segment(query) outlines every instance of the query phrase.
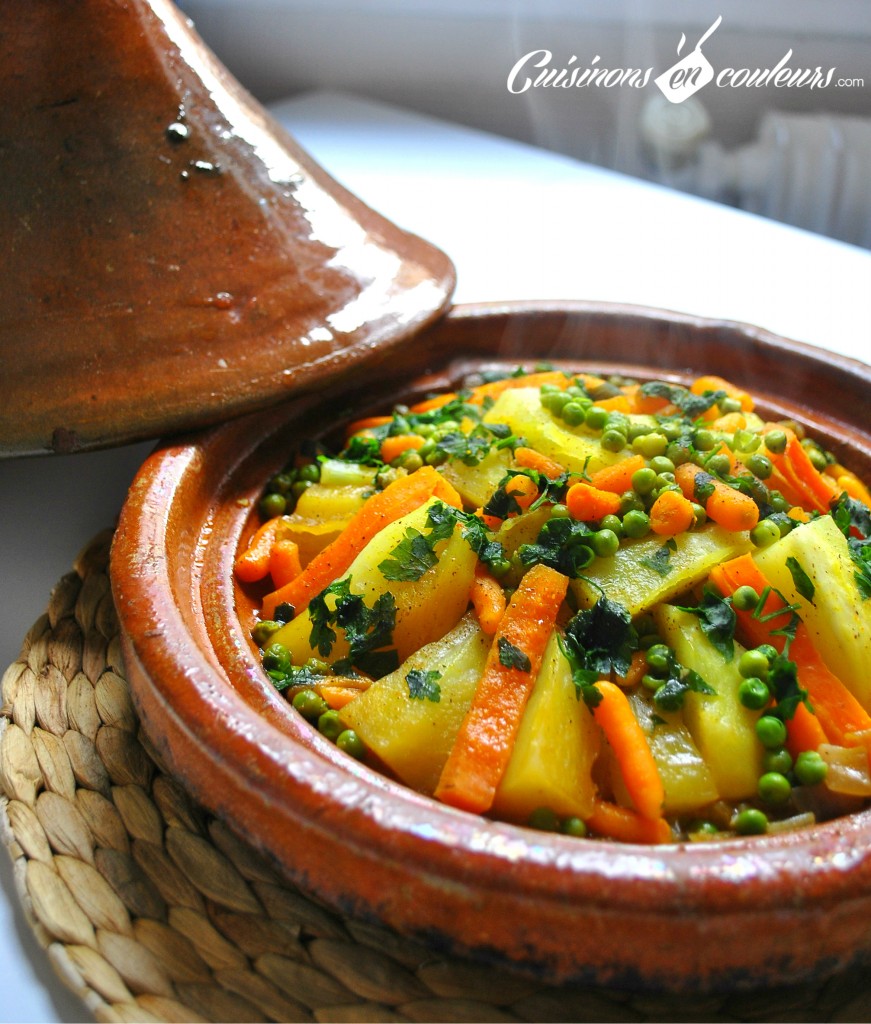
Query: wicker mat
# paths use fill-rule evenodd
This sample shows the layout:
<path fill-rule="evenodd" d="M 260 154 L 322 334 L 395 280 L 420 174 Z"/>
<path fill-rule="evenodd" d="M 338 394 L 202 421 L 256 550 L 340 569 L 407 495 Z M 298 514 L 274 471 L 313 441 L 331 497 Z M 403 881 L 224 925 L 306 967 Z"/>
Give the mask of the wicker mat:
<path fill-rule="evenodd" d="M 98 1021 L 871 1021 L 871 999 L 860 971 L 841 975 L 821 985 L 717 996 L 655 995 L 577 987 L 551 987 L 433 953 L 391 933 L 335 915 L 287 883 L 220 823 L 195 805 L 176 782 L 160 770 L 141 739 L 125 679 L 107 573 L 110 532 L 95 538 L 55 587 L 47 610 L 25 638 L 20 659 L 5 672 L 0 737 L 1 828 L 14 863 L 22 903 L 35 934 L 61 977 Z"/>

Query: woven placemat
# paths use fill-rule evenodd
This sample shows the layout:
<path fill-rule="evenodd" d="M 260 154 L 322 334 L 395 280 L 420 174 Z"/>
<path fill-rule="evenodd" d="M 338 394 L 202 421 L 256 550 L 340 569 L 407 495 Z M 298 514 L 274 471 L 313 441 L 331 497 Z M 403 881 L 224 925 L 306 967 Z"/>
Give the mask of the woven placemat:
<path fill-rule="evenodd" d="M 4 673 L 0 730 L 0 830 L 12 856 L 21 901 L 37 938 L 60 976 L 100 1021 L 871 1021 L 871 995 L 861 970 L 839 975 L 822 984 L 719 996 L 652 995 L 576 986 L 547 986 L 461 960 L 445 958 L 392 933 L 336 915 L 279 877 L 258 855 L 188 797 L 180 785 L 160 769 L 141 736 L 125 678 L 107 572 L 110 531 L 95 537 L 54 589 L 47 610 L 25 637 L 20 658 Z"/>

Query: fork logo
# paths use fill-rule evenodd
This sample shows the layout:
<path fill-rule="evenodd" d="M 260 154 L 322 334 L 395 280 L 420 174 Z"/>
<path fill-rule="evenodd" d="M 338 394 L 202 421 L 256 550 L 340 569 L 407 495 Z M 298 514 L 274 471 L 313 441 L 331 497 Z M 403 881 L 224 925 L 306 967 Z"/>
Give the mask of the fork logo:
<path fill-rule="evenodd" d="M 715 73 L 713 67 L 701 51 L 701 47 L 719 26 L 722 20 L 721 14 L 701 37 L 693 50 L 654 80 L 656 84 L 668 100 L 676 104 L 682 102 L 713 80 Z M 682 32 L 677 51 L 679 57 L 686 42 L 686 36 Z"/>

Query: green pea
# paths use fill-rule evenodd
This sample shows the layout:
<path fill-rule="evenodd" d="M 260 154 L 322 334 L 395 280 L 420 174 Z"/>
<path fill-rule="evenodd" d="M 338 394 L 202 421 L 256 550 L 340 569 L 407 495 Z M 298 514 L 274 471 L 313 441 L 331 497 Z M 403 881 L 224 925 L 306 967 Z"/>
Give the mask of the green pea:
<path fill-rule="evenodd" d="M 699 451 L 705 452 L 713 450 L 719 443 L 718 438 L 710 430 L 704 429 L 700 429 L 695 432 L 693 440 L 695 448 Z"/>
<path fill-rule="evenodd" d="M 288 672 L 292 666 L 292 664 L 289 651 L 285 645 L 277 642 L 273 642 L 265 649 L 262 659 L 263 666 L 268 671 Z"/>
<path fill-rule="evenodd" d="M 319 482 L 321 474 L 319 463 L 312 462 L 304 465 L 297 470 L 297 479 L 313 482 Z"/>
<path fill-rule="evenodd" d="M 780 747 L 765 751 L 762 762 L 764 772 L 777 772 L 785 776 L 793 767 L 793 759 L 788 750 L 784 747 Z"/>
<path fill-rule="evenodd" d="M 417 451 L 413 449 L 409 449 L 402 453 L 395 462 L 402 468 L 406 469 L 410 474 L 423 466 L 423 460 Z"/>
<path fill-rule="evenodd" d="M 768 829 L 768 819 L 764 812 L 755 808 L 747 808 L 738 812 L 732 820 L 732 826 L 739 835 L 758 835 L 765 834 Z"/>
<path fill-rule="evenodd" d="M 595 431 L 603 430 L 608 418 L 607 410 L 597 406 L 592 406 L 586 410 L 585 417 L 585 425 Z"/>
<path fill-rule="evenodd" d="M 757 736 L 764 747 L 771 749 L 784 745 L 787 735 L 786 726 L 782 720 L 772 715 L 763 715 L 756 721 L 756 730 Z"/>
<path fill-rule="evenodd" d="M 750 540 L 757 548 L 766 548 L 781 538 L 780 530 L 776 524 L 765 518 L 755 526 L 750 532 Z"/>
<path fill-rule="evenodd" d="M 644 688 L 654 693 L 661 687 L 663 682 L 661 677 L 648 673 L 646 673 L 642 676 L 641 683 Z"/>
<path fill-rule="evenodd" d="M 719 453 L 709 457 L 705 463 L 705 469 L 711 474 L 720 476 L 729 475 L 731 468 L 729 457 L 723 453 Z"/>
<path fill-rule="evenodd" d="M 809 439 L 805 439 L 801 443 L 805 449 L 812 464 L 820 473 L 826 469 L 828 462 L 824 451 L 816 443 Z"/>
<path fill-rule="evenodd" d="M 336 736 L 336 743 L 337 747 L 350 756 L 358 760 L 362 760 L 365 756 L 366 752 L 366 746 L 355 731 L 351 729 L 345 729 Z"/>
<path fill-rule="evenodd" d="M 776 490 L 771 490 L 769 493 L 769 504 L 771 505 L 775 512 L 786 512 L 790 509 L 791 505 L 784 497 L 780 491 Z"/>
<path fill-rule="evenodd" d="M 512 564 L 509 559 L 502 557 L 494 560 L 489 565 L 492 575 L 498 579 L 503 577 L 512 569 Z"/>
<path fill-rule="evenodd" d="M 300 479 L 295 481 L 291 489 L 291 493 L 295 498 L 299 498 L 303 493 L 313 485 L 313 481 Z"/>
<path fill-rule="evenodd" d="M 765 447 L 774 454 L 780 454 L 784 452 L 786 448 L 788 439 L 786 433 L 780 430 L 773 430 L 764 435 L 764 439 Z"/>
<path fill-rule="evenodd" d="M 771 461 L 768 457 L 757 453 L 752 455 L 746 460 L 745 464 L 748 470 L 760 479 L 766 479 L 771 476 L 773 469 Z"/>
<path fill-rule="evenodd" d="M 284 514 L 287 508 L 287 502 L 285 496 L 276 492 L 265 494 L 258 503 L 258 510 L 262 518 L 267 520 Z"/>
<path fill-rule="evenodd" d="M 744 611 L 749 611 L 755 608 L 759 599 L 759 594 L 752 586 L 746 585 L 738 588 L 733 595 L 733 605 L 737 610 Z"/>
<path fill-rule="evenodd" d="M 718 403 L 718 408 L 723 415 L 736 412 L 740 412 L 742 407 L 740 401 L 736 399 L 727 396 L 721 399 Z"/>
<path fill-rule="evenodd" d="M 283 472 L 275 475 L 269 482 L 267 486 L 268 491 L 286 495 L 289 492 L 294 480 L 293 474 L 287 472 Z"/>
<path fill-rule="evenodd" d="M 608 428 L 603 432 L 601 440 L 602 447 L 606 450 L 612 452 L 620 452 L 626 445 L 626 435 L 613 428 Z"/>
<path fill-rule="evenodd" d="M 767 657 L 757 649 L 750 649 L 742 653 L 738 662 L 738 671 L 743 678 L 759 677 L 764 680 L 767 678 L 770 665 Z"/>
<path fill-rule="evenodd" d="M 443 464 L 448 461 L 449 456 L 446 452 L 436 447 L 431 453 L 426 456 L 425 463 L 430 466 L 438 466 Z"/>
<path fill-rule="evenodd" d="M 594 533 L 590 539 L 590 542 L 596 555 L 603 558 L 613 556 L 619 548 L 620 540 L 616 533 L 609 529 L 600 529 Z"/>
<path fill-rule="evenodd" d="M 664 456 L 660 455 L 654 457 L 649 460 L 649 466 L 656 474 L 670 473 L 674 473 L 676 467 L 672 460 Z"/>
<path fill-rule="evenodd" d="M 560 822 L 559 829 L 563 834 L 574 837 L 580 838 L 587 835 L 587 828 L 583 820 L 575 815 L 564 819 Z"/>
<path fill-rule="evenodd" d="M 765 803 L 776 805 L 786 803 L 790 798 L 792 787 L 784 774 L 773 770 L 762 775 L 759 780 L 757 790 L 760 797 Z"/>
<path fill-rule="evenodd" d="M 654 632 L 640 636 L 638 641 L 640 649 L 647 650 L 658 643 L 662 642 L 661 637 L 654 630 Z"/>
<path fill-rule="evenodd" d="M 272 636 L 282 628 L 282 624 L 273 620 L 262 620 L 253 627 L 251 634 L 253 641 L 261 648 L 265 648 Z"/>
<path fill-rule="evenodd" d="M 691 502 L 694 518 L 694 526 L 699 527 L 704 526 L 707 521 L 707 513 L 704 507 L 700 504 L 696 502 Z"/>
<path fill-rule="evenodd" d="M 626 536 L 635 539 L 645 536 L 650 531 L 650 522 L 649 517 L 645 512 L 638 510 L 629 510 L 623 518 L 623 531 Z"/>
<path fill-rule="evenodd" d="M 657 474 L 651 469 L 647 468 L 643 468 L 638 470 L 633 474 L 631 479 L 633 488 L 636 492 L 642 495 L 649 494 L 653 489 L 657 480 Z"/>
<path fill-rule="evenodd" d="M 550 508 L 549 519 L 557 519 L 568 518 L 570 514 L 568 507 L 564 504 L 560 503 L 556 503 Z"/>
<path fill-rule="evenodd" d="M 600 520 L 600 528 L 613 532 L 618 538 L 622 536 L 623 528 L 622 522 L 618 516 L 609 513 Z"/>
<path fill-rule="evenodd" d="M 800 785 L 807 786 L 817 785 L 825 779 L 827 772 L 827 764 L 817 751 L 803 751 L 797 756 L 794 767 L 794 772 L 796 779 Z"/>
<path fill-rule="evenodd" d="M 707 820 L 693 821 L 687 828 L 688 833 L 692 835 L 715 835 L 719 834 L 719 828 L 712 822 Z"/>
<path fill-rule="evenodd" d="M 779 653 L 773 645 L 769 644 L 762 644 L 754 649 L 768 659 L 769 664 Z"/>
<path fill-rule="evenodd" d="M 577 426 L 585 422 L 585 418 L 586 412 L 584 406 L 580 404 L 577 400 L 571 400 L 562 409 L 561 415 L 564 421 L 571 426 Z"/>
<path fill-rule="evenodd" d="M 560 822 L 558 817 L 552 809 L 547 807 L 538 807 L 529 816 L 528 823 L 531 828 L 544 831 L 558 831 L 560 826 Z"/>
<path fill-rule="evenodd" d="M 380 489 L 383 489 L 399 478 L 400 474 L 396 468 L 387 467 L 383 467 L 377 471 L 375 479 L 376 486 Z M 428 456 L 426 461 L 432 456 Z"/>
<path fill-rule="evenodd" d="M 674 442 L 681 438 L 684 432 L 684 424 L 679 420 L 667 420 L 660 423 L 659 428 L 669 442 Z"/>
<path fill-rule="evenodd" d="M 638 422 L 630 421 L 627 428 L 627 440 L 634 446 L 635 441 L 647 436 L 650 431 L 649 425 L 643 422 Z"/>
<path fill-rule="evenodd" d="M 681 465 L 693 460 L 693 455 L 691 446 L 683 441 L 675 441 L 668 444 L 666 451 L 666 455 L 675 467 Z"/>
<path fill-rule="evenodd" d="M 337 711 L 332 708 L 322 713 L 317 720 L 317 728 L 328 740 L 335 741 L 344 728 Z"/>
<path fill-rule="evenodd" d="M 664 456 L 668 443 L 667 439 L 663 434 L 656 432 L 648 432 L 637 437 L 633 440 L 632 445 L 634 451 L 648 459 L 651 459 Z"/>
<path fill-rule="evenodd" d="M 647 662 L 651 669 L 655 672 L 661 673 L 667 670 L 671 662 L 671 649 L 666 645 L 658 643 L 648 649 L 646 655 Z"/>
<path fill-rule="evenodd" d="M 318 675 L 332 675 L 332 668 L 328 662 L 319 658 L 311 657 L 305 661 L 304 667 L 313 674 Z"/>
<path fill-rule="evenodd" d="M 761 679 L 756 676 L 742 680 L 738 690 L 739 700 L 744 707 L 753 710 L 761 710 L 769 704 L 771 695 L 768 685 Z"/>
<path fill-rule="evenodd" d="M 630 490 L 623 493 L 620 497 L 620 515 L 625 517 L 628 512 L 635 510 L 640 511 L 644 511 L 644 505 L 638 494 L 634 490 Z"/>
<path fill-rule="evenodd" d="M 328 709 L 328 706 L 323 698 L 312 689 L 304 689 L 295 694 L 291 703 L 293 707 L 309 721 L 313 721 L 320 718 Z"/>

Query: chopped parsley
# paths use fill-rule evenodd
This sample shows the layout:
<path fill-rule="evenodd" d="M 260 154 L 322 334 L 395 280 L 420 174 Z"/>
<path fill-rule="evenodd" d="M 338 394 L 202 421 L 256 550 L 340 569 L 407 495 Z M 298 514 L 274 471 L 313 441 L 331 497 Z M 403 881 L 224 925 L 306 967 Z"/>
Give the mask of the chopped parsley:
<path fill-rule="evenodd" d="M 663 578 L 670 574 L 673 568 L 670 562 L 670 558 L 672 551 L 676 550 L 676 542 L 671 538 L 670 540 L 658 548 L 653 555 L 639 559 L 639 564 L 644 566 L 650 569 Z"/>
<path fill-rule="evenodd" d="M 676 384 L 672 384 L 662 381 L 653 381 L 641 385 L 640 391 L 644 395 L 664 398 L 677 407 L 688 419 L 696 419 L 726 396 L 726 392 L 721 390 L 707 392 L 702 395 L 696 395 L 686 388 Z"/>
<path fill-rule="evenodd" d="M 427 700 L 434 703 L 440 702 L 441 696 L 441 690 L 438 681 L 441 677 L 441 673 L 436 670 L 425 670 L 413 669 L 405 676 L 410 698 L 414 700 Z"/>
<path fill-rule="evenodd" d="M 544 564 L 571 578 L 578 578 L 583 570 L 593 561 L 595 554 L 589 540 L 593 531 L 584 523 L 569 517 L 549 519 L 542 527 L 535 543 L 521 545 L 518 549 L 519 556 L 524 565 Z"/>
<path fill-rule="evenodd" d="M 602 696 L 593 684 L 600 676 L 612 674 L 625 675 L 629 668 L 633 651 L 638 648 L 638 639 L 627 608 L 601 595 L 590 609 L 579 611 L 566 626 L 564 639 L 560 638 L 560 649 L 569 662 L 578 698 L 583 698 L 590 708 L 594 708 Z"/>
<path fill-rule="evenodd" d="M 813 604 L 815 592 L 815 585 L 798 560 L 793 556 L 789 556 L 786 560 L 786 566 L 789 570 L 795 587 L 798 594 Z"/>
<path fill-rule="evenodd" d="M 734 658 L 734 639 L 737 617 L 733 607 L 731 598 L 723 598 L 711 590 L 705 589 L 700 605 L 691 607 L 681 607 L 680 610 L 697 615 L 700 627 L 705 635 L 715 648 L 728 663 Z"/>
<path fill-rule="evenodd" d="M 504 637 L 500 636 L 498 639 L 498 650 L 499 662 L 504 666 L 510 668 L 514 668 L 527 673 L 531 671 L 531 663 L 529 657 L 519 648 L 512 644 Z"/>
<path fill-rule="evenodd" d="M 331 584 L 310 602 L 309 609 L 312 627 L 308 643 L 323 657 L 329 656 L 337 637 L 335 626 L 343 631 L 349 646 L 349 657 L 336 662 L 333 667 L 339 673 L 355 667 L 377 678 L 398 667 L 398 656 L 396 650 L 391 648 L 396 618 L 396 607 L 393 595 L 388 592 L 379 595 L 372 607 L 366 605 L 362 595 L 350 593 L 351 577 L 346 577 Z M 328 599 L 335 598 L 335 606 L 331 609 Z"/>
<path fill-rule="evenodd" d="M 392 551 L 390 557 L 382 561 L 378 567 L 385 579 L 392 581 L 416 581 L 430 568 L 436 564 L 437 558 L 432 541 L 413 527 L 407 527 L 404 538 Z"/>

